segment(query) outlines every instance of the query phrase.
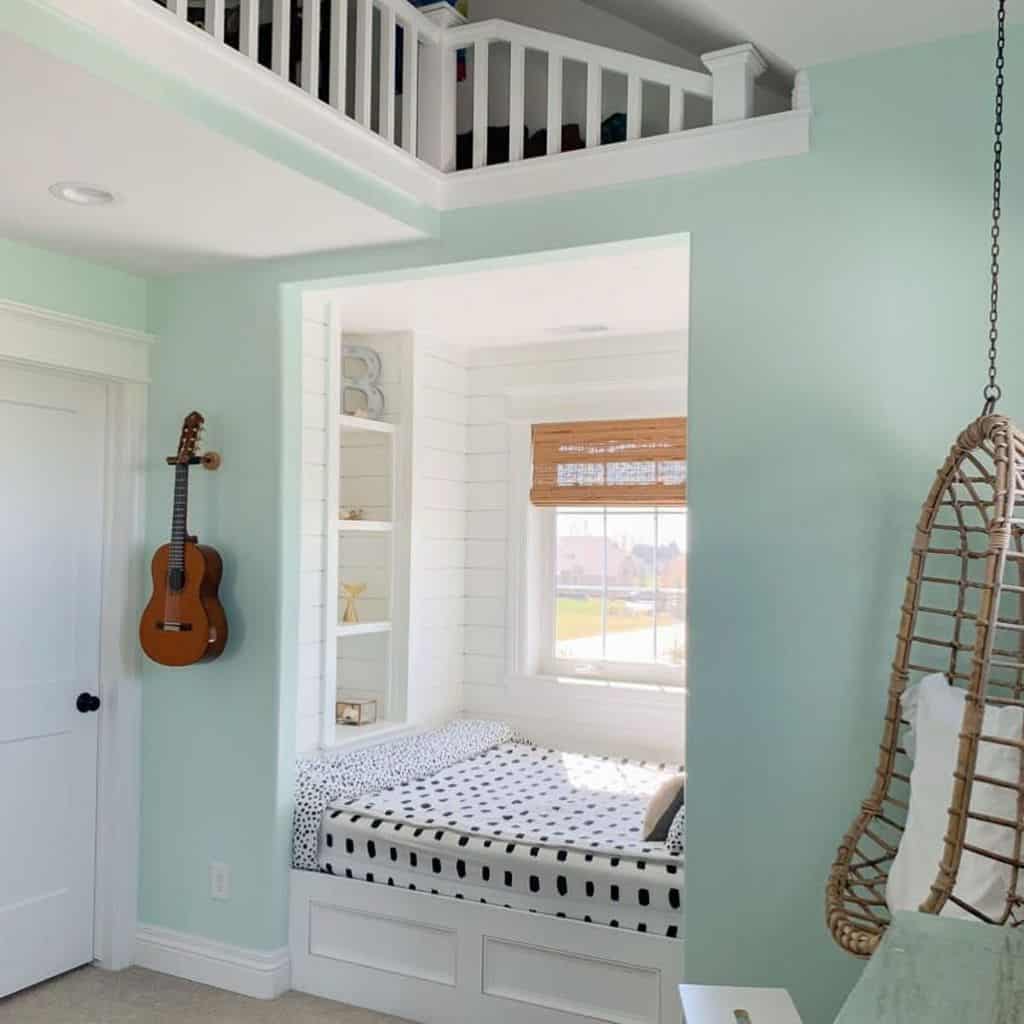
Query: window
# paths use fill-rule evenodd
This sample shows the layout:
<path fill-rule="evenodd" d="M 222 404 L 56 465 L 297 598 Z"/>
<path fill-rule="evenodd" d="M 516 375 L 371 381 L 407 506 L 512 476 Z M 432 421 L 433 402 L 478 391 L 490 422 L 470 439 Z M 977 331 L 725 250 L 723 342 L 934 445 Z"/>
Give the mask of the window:
<path fill-rule="evenodd" d="M 541 519 L 541 542 L 534 550 L 536 577 L 540 586 L 539 663 L 545 674 L 677 686 L 684 684 L 686 617 L 686 421 L 680 419 L 608 421 L 542 425 L 533 428 L 533 486 L 530 499 Z"/>
<path fill-rule="evenodd" d="M 552 576 L 552 607 L 547 669 L 554 674 L 682 685 L 685 661 L 686 515 L 685 509 L 614 507 L 599 508 L 560 507 L 553 514 Z"/>

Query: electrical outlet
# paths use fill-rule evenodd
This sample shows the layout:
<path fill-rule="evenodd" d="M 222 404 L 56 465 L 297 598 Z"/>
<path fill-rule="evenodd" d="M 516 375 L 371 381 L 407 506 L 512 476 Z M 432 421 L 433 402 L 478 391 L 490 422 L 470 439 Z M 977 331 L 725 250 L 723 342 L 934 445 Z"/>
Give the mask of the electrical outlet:
<path fill-rule="evenodd" d="M 209 866 L 209 882 L 211 899 L 225 901 L 230 899 L 231 891 L 231 875 L 230 866 L 224 863 L 211 862 Z"/>

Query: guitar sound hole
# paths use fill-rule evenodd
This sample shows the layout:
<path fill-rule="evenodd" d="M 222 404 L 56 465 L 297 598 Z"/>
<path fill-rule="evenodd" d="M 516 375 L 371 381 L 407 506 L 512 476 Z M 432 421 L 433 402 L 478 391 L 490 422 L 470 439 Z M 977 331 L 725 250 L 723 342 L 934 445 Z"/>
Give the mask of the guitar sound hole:
<path fill-rule="evenodd" d="M 169 571 L 168 580 L 169 586 L 172 591 L 182 591 L 185 581 L 185 572 L 181 569 L 173 569 Z"/>

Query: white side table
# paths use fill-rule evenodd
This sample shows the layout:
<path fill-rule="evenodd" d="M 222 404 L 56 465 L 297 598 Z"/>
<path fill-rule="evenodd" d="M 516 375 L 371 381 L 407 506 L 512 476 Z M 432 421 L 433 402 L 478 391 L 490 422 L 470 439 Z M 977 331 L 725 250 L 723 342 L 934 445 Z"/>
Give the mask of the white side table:
<path fill-rule="evenodd" d="M 802 1024 L 801 1019 L 786 989 L 728 987 L 692 985 L 681 985 L 679 989 L 682 1003 L 684 1024 Z"/>

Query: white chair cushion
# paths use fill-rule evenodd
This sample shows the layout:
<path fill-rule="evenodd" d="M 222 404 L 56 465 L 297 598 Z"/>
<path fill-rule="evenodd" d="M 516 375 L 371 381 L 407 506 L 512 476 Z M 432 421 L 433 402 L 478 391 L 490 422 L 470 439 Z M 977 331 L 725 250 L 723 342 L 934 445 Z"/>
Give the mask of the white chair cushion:
<path fill-rule="evenodd" d="M 938 674 L 926 677 L 903 696 L 903 714 L 911 726 L 914 763 L 911 773 L 911 795 L 906 827 L 887 882 L 887 901 L 891 911 L 916 910 L 929 895 L 942 855 L 965 703 L 964 690 L 949 686 L 945 676 Z M 953 894 L 990 917 L 1001 918 L 1012 871 L 1009 866 L 965 850 Z M 981 742 L 977 760 L 976 774 L 1005 780 L 1016 786 L 1020 779 L 1020 748 Z M 970 810 L 1012 821 L 1017 819 L 1017 798 L 1014 790 L 974 781 Z M 982 735 L 1019 740 L 1024 736 L 1024 713 L 1020 708 L 988 706 L 983 717 Z M 1014 833 L 1010 828 L 972 820 L 967 827 L 966 843 L 1012 858 Z M 949 917 L 976 919 L 949 900 L 941 913 Z"/>

